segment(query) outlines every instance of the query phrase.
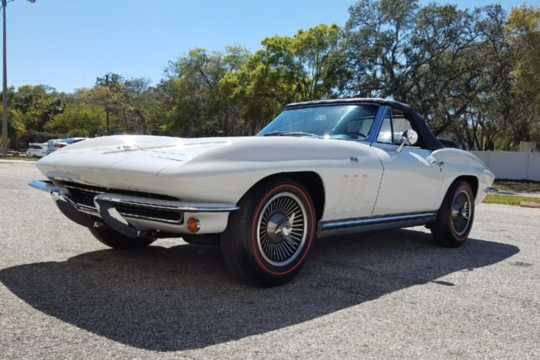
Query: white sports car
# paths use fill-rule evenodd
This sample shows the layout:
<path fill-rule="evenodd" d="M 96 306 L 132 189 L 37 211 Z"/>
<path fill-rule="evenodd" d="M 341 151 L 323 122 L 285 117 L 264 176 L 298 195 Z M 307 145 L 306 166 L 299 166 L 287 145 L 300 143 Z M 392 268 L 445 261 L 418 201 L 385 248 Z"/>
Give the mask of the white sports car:
<path fill-rule="evenodd" d="M 391 100 L 357 99 L 318 101 L 291 104 L 255 137 L 189 139 L 154 136 L 113 136 L 91 139 L 59 150 L 41 159 L 36 166 L 50 180 L 31 182 L 33 186 L 51 193 L 60 210 L 71 220 L 88 228 L 98 240 L 115 249 L 128 249 L 144 247 L 161 237 L 181 237 L 189 243 L 220 243 L 227 263 L 234 274 L 251 283 L 262 286 L 273 286 L 288 282 L 299 272 L 316 238 L 350 233 L 425 225 L 430 228 L 435 240 L 442 245 L 452 247 L 460 246 L 467 239 L 473 223 L 475 204 L 481 203 L 495 177 L 479 159 L 470 153 L 457 149 L 444 148 L 428 129 L 423 118 L 406 105 Z"/>

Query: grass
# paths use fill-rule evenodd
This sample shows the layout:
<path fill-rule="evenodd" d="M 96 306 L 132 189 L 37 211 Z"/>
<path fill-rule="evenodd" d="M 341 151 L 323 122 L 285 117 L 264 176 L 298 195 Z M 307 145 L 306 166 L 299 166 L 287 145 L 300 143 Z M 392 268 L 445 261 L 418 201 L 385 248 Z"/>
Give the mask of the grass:
<path fill-rule="evenodd" d="M 17 160 L 32 161 L 36 161 L 39 159 L 34 157 L 18 156 L 12 156 L 4 157 L 0 156 L 0 160 Z"/>
<path fill-rule="evenodd" d="M 492 186 L 493 187 L 500 191 L 505 191 L 526 192 L 531 192 L 540 193 L 540 182 L 526 181 L 500 180 L 496 180 Z"/>
<path fill-rule="evenodd" d="M 519 206 L 521 202 L 529 202 L 540 203 L 540 198 L 530 197 L 516 196 L 500 195 L 496 195 L 488 194 L 482 203 L 495 204 L 499 204 L 508 205 Z"/>

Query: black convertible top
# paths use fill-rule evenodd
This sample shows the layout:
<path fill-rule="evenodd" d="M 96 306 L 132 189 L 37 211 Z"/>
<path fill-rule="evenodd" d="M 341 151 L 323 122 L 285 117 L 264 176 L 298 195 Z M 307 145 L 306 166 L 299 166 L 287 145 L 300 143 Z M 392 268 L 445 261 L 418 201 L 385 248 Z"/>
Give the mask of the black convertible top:
<path fill-rule="evenodd" d="M 351 98 L 347 99 L 343 99 L 323 100 L 292 103 L 285 106 L 285 110 L 307 107 L 331 105 L 345 105 L 365 103 L 373 103 L 381 105 L 390 106 L 404 112 L 404 113 L 408 114 L 413 122 L 416 129 L 424 143 L 425 148 L 432 150 L 440 149 L 444 147 L 430 131 L 423 117 L 420 115 L 409 106 L 405 104 L 392 100 L 376 98 Z"/>

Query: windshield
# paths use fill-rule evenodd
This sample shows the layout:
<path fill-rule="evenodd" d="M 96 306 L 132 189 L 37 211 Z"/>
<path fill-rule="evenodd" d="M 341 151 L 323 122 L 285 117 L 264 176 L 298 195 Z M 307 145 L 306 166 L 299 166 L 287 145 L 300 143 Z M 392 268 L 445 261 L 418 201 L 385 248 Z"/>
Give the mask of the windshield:
<path fill-rule="evenodd" d="M 370 104 L 368 105 L 345 105 L 317 106 L 285 110 L 281 114 L 262 130 L 259 132 L 258 136 L 315 136 L 346 139 L 364 139 L 368 137 L 372 129 L 379 106 Z"/>

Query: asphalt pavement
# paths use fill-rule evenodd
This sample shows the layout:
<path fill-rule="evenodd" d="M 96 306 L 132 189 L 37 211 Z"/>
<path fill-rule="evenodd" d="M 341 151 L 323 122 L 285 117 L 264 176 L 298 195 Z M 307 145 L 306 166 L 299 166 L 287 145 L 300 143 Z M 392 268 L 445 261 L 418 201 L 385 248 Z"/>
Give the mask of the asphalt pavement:
<path fill-rule="evenodd" d="M 219 247 L 189 245 L 178 239 L 163 239 L 145 249 L 128 252 L 110 250 L 93 238 L 88 230 L 65 219 L 56 208 L 48 195 L 27 186 L 28 181 L 43 178 L 33 164 L 0 163 L 0 359 L 365 359 L 540 359 L 540 210 L 500 205 L 482 205 L 478 207 L 471 237 L 462 248 L 447 249 L 434 246 L 428 231 L 424 227 L 318 240 L 312 249 L 308 262 L 298 277 L 287 285 L 269 289 L 255 288 L 239 283 L 230 277 Z"/>

